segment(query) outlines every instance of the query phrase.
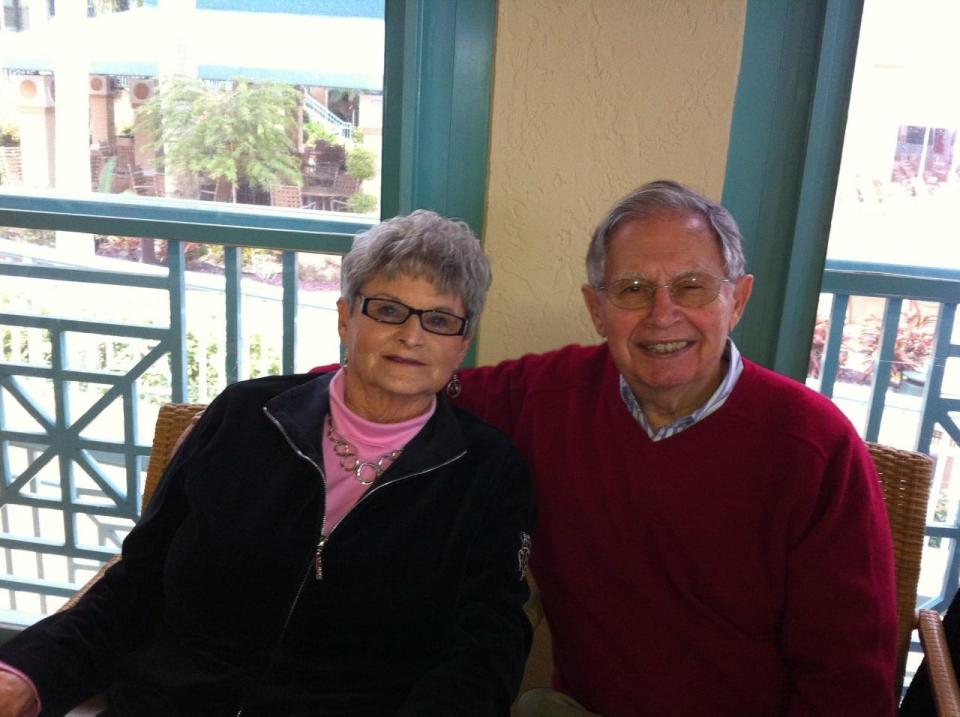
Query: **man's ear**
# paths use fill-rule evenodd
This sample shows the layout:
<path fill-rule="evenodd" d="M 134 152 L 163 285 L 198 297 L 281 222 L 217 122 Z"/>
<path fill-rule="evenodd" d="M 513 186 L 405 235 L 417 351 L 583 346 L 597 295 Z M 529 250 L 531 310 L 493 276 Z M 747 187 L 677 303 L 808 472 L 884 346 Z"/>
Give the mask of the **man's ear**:
<path fill-rule="evenodd" d="M 583 284 L 581 289 L 590 317 L 598 334 L 605 339 L 606 331 L 602 307 L 603 309 L 602 298 L 594 287 L 588 284 Z"/>
<path fill-rule="evenodd" d="M 754 280 L 754 276 L 750 274 L 746 274 L 735 281 L 733 297 L 734 301 L 734 306 L 731 316 L 729 330 L 732 331 L 740 321 L 751 294 Z"/>

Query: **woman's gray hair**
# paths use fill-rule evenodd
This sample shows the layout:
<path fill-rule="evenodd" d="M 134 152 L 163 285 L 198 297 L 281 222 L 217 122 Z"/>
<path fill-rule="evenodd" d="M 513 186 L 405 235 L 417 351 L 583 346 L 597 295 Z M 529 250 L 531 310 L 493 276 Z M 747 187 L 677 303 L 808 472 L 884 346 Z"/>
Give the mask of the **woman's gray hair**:
<path fill-rule="evenodd" d="M 738 225 L 728 210 L 691 189 L 675 181 L 661 180 L 645 184 L 633 191 L 613 206 L 595 229 L 588 250 L 586 261 L 588 283 L 597 288 L 604 283 L 604 266 L 611 236 L 616 225 L 625 218 L 642 218 L 665 212 L 692 213 L 701 216 L 713 230 L 723 259 L 725 279 L 737 279 L 745 274 L 746 262 L 742 247 L 742 238 Z"/>
<path fill-rule="evenodd" d="M 363 285 L 378 274 L 391 279 L 399 275 L 428 279 L 440 293 L 452 293 L 461 297 L 469 323 L 468 335 L 475 331 L 492 278 L 489 262 L 472 230 L 465 222 L 446 218 L 430 210 L 417 210 L 408 215 L 391 218 L 356 236 L 351 249 L 343 258 L 341 268 L 342 295 L 352 310 Z"/>

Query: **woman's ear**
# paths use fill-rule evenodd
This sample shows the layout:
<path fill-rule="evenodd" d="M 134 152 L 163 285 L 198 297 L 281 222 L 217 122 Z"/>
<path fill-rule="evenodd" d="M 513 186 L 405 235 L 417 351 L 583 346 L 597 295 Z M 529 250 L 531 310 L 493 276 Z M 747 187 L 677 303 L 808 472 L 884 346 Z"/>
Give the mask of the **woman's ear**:
<path fill-rule="evenodd" d="M 462 365 L 468 352 L 474 336 L 474 335 L 462 337 L 462 345 L 460 348 L 457 363 L 458 370 Z"/>
<path fill-rule="evenodd" d="M 338 321 L 338 332 L 341 343 L 346 343 L 348 334 L 347 330 L 350 312 L 348 304 L 345 298 L 341 296 L 337 301 Z"/>

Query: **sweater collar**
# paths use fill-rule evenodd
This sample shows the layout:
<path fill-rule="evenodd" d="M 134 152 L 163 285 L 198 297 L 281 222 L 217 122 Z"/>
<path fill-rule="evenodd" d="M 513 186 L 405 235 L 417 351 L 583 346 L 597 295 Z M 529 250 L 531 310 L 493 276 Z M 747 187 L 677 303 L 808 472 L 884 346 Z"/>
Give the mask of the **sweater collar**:
<path fill-rule="evenodd" d="M 322 445 L 324 420 L 330 409 L 329 385 L 334 373 L 330 372 L 317 375 L 273 397 L 264 405 L 264 409 L 279 425 L 295 449 L 301 452 L 319 467 L 323 466 Z M 408 444 L 396 462 L 392 464 L 384 475 L 384 480 L 411 473 L 415 473 L 454 459 L 465 452 L 467 443 L 453 409 L 445 397 L 438 393 L 436 409 L 425 425 Z"/>

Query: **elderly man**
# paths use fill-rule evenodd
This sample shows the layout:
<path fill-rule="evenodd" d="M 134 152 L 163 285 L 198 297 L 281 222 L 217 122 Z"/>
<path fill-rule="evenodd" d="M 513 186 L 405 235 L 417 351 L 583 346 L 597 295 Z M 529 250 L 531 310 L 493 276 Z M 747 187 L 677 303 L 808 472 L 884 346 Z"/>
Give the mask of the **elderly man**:
<path fill-rule="evenodd" d="M 726 209 L 676 183 L 661 181 L 642 186 L 615 205 L 596 229 L 587 256 L 586 304 L 602 345 L 568 347 L 461 373 L 462 403 L 509 433 L 534 469 L 541 517 L 531 560 L 553 636 L 553 690 L 530 697 L 529 714 L 772 716 L 777 715 L 893 715 L 896 624 L 892 550 L 884 505 L 871 459 L 850 423 L 826 398 L 743 358 L 728 335 L 741 318 L 751 292 L 737 225 Z"/>

